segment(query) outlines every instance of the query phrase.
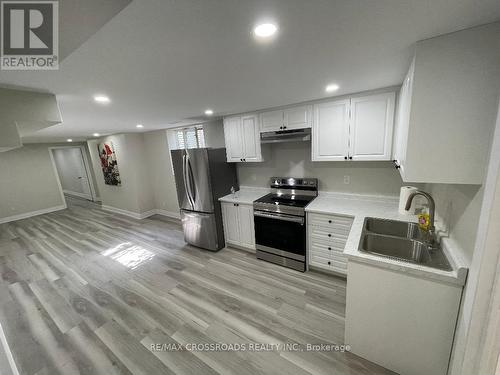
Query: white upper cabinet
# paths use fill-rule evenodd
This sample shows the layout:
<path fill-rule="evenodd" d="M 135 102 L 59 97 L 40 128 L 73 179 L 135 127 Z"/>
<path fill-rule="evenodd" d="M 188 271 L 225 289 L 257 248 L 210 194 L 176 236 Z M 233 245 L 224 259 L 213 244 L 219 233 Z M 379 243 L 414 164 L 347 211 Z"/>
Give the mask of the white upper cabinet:
<path fill-rule="evenodd" d="M 413 61 L 407 75 L 404 80 L 399 94 L 395 125 L 394 137 L 393 156 L 396 166 L 399 170 L 403 180 L 406 181 L 405 176 L 406 155 L 409 126 L 409 122 L 411 106 L 411 97 L 413 82 L 414 63 Z"/>
<path fill-rule="evenodd" d="M 227 162 L 236 162 L 240 161 L 243 157 L 244 153 L 243 144 L 243 138 L 241 135 L 241 116 L 237 116 L 233 117 L 224 119 L 224 131 L 226 148 Z"/>
<path fill-rule="evenodd" d="M 257 115 L 246 115 L 241 117 L 241 123 L 243 146 L 244 154 L 243 156 L 244 162 L 251 161 L 262 161 L 261 148 L 259 127 Z"/>
<path fill-rule="evenodd" d="M 398 164 L 403 181 L 415 183 L 473 184 L 482 184 L 488 161 L 491 141 L 498 111 L 498 76 L 492 73 L 498 71 L 500 52 L 498 45 L 500 30 L 500 23 L 494 23 L 421 41 L 416 44 L 414 60 L 403 83 L 400 94 L 394 151 L 394 158 Z"/>
<path fill-rule="evenodd" d="M 314 117 L 312 133 L 312 161 L 333 161 L 344 160 L 348 154 L 349 120 L 349 112 L 350 100 L 338 100 L 336 101 L 321 103 L 314 106 Z"/>
<path fill-rule="evenodd" d="M 300 106 L 284 109 L 284 130 L 296 129 L 311 128 L 312 126 L 312 105 L 308 105 L 304 106 Z"/>
<path fill-rule="evenodd" d="M 283 110 L 276 110 L 272 111 L 264 112 L 260 114 L 260 131 L 263 132 L 274 131 L 278 131 L 283 130 L 284 122 L 284 115 Z"/>
<path fill-rule="evenodd" d="M 262 161 L 259 126 L 257 115 L 251 114 L 252 115 L 233 116 L 224 119 L 224 131 L 226 147 L 227 161 L 230 162 L 257 162 Z"/>
<path fill-rule="evenodd" d="M 349 145 L 349 160 L 390 160 L 391 156 L 395 103 L 395 92 L 359 97 L 351 98 L 351 107 Z"/>
<path fill-rule="evenodd" d="M 260 131 L 263 132 L 278 131 L 298 129 L 311 128 L 312 124 L 312 105 L 305 105 L 301 106 L 297 106 L 283 109 L 264 112 L 260 113 Z"/>
<path fill-rule="evenodd" d="M 314 105 L 314 117 L 312 135 L 313 139 L 312 148 L 312 161 L 366 160 L 391 160 L 395 99 L 395 92 L 385 93 L 321 103 Z"/>

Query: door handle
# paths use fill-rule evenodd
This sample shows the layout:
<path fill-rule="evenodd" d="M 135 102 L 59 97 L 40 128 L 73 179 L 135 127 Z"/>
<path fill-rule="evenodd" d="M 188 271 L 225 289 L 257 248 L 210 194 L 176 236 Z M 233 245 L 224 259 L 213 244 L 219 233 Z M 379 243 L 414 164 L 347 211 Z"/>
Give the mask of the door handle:
<path fill-rule="evenodd" d="M 186 154 L 183 154 L 183 166 L 182 164 L 183 170 L 183 180 L 186 193 L 186 195 L 190 204 L 192 209 L 194 209 L 194 204 L 191 197 L 187 179 L 187 159 Z"/>
<path fill-rule="evenodd" d="M 302 217 L 295 217 L 287 216 L 279 214 L 263 213 L 264 212 L 254 211 L 254 216 L 266 218 L 270 219 L 279 220 L 290 222 L 296 222 L 294 223 L 304 224 L 304 218 Z"/>
<path fill-rule="evenodd" d="M 194 177 L 191 164 L 189 158 L 187 158 L 188 172 L 188 177 L 189 181 L 190 191 L 191 198 L 193 202 L 193 207 L 196 202 L 196 185 L 194 179 Z"/>

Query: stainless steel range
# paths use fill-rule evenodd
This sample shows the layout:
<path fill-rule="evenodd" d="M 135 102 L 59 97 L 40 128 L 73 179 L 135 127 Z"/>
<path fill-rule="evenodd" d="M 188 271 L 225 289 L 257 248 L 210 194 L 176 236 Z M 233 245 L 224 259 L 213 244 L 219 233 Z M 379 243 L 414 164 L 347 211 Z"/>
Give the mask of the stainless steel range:
<path fill-rule="evenodd" d="M 318 194 L 318 180 L 313 178 L 293 178 L 273 177 L 270 181 L 271 193 L 253 202 L 254 212 L 255 234 L 257 258 L 304 272 L 306 268 L 306 221 L 305 208 Z"/>

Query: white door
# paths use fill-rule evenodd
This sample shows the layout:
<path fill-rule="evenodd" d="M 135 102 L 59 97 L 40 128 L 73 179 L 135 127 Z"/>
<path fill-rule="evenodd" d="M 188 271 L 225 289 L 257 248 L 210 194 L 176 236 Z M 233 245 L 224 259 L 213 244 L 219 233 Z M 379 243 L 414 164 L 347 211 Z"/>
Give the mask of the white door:
<path fill-rule="evenodd" d="M 226 148 L 227 160 L 229 162 L 241 162 L 244 156 L 243 142 L 241 128 L 241 118 L 238 116 L 234 117 L 224 119 L 224 131 Z"/>
<path fill-rule="evenodd" d="M 235 244 L 239 244 L 240 240 L 239 228 L 238 207 L 236 204 L 230 203 L 222 203 L 221 205 L 222 207 L 223 221 L 225 237 L 226 242 Z"/>
<path fill-rule="evenodd" d="M 261 149 L 260 136 L 258 124 L 258 117 L 255 115 L 250 115 L 246 116 L 241 116 L 241 127 L 243 146 L 244 153 L 243 156 L 243 161 L 247 162 L 252 161 L 262 161 L 261 153 Z"/>
<path fill-rule="evenodd" d="M 255 247 L 254 218 L 253 213 L 253 207 L 250 205 L 239 205 L 239 221 L 240 245 L 246 247 L 254 249 Z"/>
<path fill-rule="evenodd" d="M 314 115 L 312 133 L 312 161 L 335 161 L 347 159 L 348 155 L 349 119 L 349 113 L 350 99 L 315 104 L 314 109 Z"/>
<path fill-rule="evenodd" d="M 296 129 L 311 128 L 312 124 L 312 108 L 311 104 L 306 106 L 301 106 L 285 109 L 284 114 L 284 129 L 287 130 L 292 129 Z"/>
<path fill-rule="evenodd" d="M 395 100 L 395 92 L 387 93 L 351 98 L 350 136 L 349 141 L 349 158 L 353 160 L 391 160 L 392 152 L 392 140 L 394 120 Z"/>
<path fill-rule="evenodd" d="M 77 147 L 71 148 L 60 148 L 52 150 L 56 167 L 64 194 L 72 195 L 87 199 L 92 201 L 92 195 L 89 181 L 83 157 L 81 148 Z"/>
<path fill-rule="evenodd" d="M 260 114 L 260 132 L 278 131 L 283 130 L 284 122 L 284 114 L 283 110 L 277 110 L 273 111 L 264 112 Z"/>

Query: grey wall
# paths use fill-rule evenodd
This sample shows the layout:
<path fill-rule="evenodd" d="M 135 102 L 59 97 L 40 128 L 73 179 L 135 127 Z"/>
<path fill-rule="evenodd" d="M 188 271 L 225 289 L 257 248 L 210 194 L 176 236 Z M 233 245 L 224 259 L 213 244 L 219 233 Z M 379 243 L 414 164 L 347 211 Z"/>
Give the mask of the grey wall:
<path fill-rule="evenodd" d="M 30 144 L 18 149 L 2 153 L 0 153 L 0 219 L 16 215 L 25 214 L 36 211 L 50 209 L 56 207 L 62 207 L 65 203 L 62 198 L 57 181 L 56 174 L 49 154 L 48 145 L 40 144 Z"/>
<path fill-rule="evenodd" d="M 153 195 L 151 185 L 149 182 L 149 169 L 148 162 L 144 148 L 144 140 L 142 134 L 119 134 L 88 141 L 88 145 L 94 171 L 103 205 L 133 212 L 139 214 L 146 212 L 155 208 Z M 103 140 L 113 142 L 118 163 L 122 184 L 121 186 L 111 186 L 105 184 L 98 155 L 97 144 Z"/>
<path fill-rule="evenodd" d="M 483 187 L 479 185 L 431 184 L 427 184 L 422 188 L 431 193 L 436 203 L 436 210 L 438 218 L 443 221 L 446 228 L 446 235 L 457 245 L 462 254 L 469 264 L 471 263 L 478 229 L 478 225 L 483 197 Z"/>
<path fill-rule="evenodd" d="M 164 129 L 159 131 L 149 132 L 144 134 L 145 147 L 148 159 L 148 168 L 150 172 L 150 180 L 154 197 L 155 205 L 157 209 L 164 210 L 172 214 L 178 214 L 179 210 L 176 189 L 167 137 L 167 133 Z"/>
<path fill-rule="evenodd" d="M 381 195 L 392 196 L 399 195 L 400 186 L 403 184 L 399 174 L 391 162 L 311 162 L 311 148 L 309 142 L 297 142 L 295 143 L 284 143 L 268 145 L 262 145 L 265 161 L 261 163 L 238 163 L 238 173 L 240 185 L 255 187 L 267 187 L 269 178 L 273 176 L 314 177 L 319 178 L 319 187 L 321 191 L 342 192 L 348 193 Z M 344 176 L 349 176 L 350 184 L 344 184 Z"/>

